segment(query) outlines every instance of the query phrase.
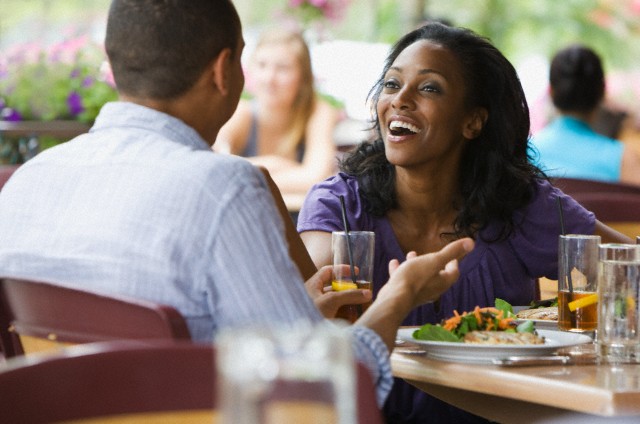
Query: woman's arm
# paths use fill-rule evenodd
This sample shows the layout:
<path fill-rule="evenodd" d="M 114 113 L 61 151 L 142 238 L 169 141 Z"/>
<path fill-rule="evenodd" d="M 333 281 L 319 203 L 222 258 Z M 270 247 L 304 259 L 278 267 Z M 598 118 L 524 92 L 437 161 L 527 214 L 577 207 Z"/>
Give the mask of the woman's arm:
<path fill-rule="evenodd" d="M 245 149 L 252 123 L 252 115 L 250 102 L 245 100 L 241 100 L 238 105 L 236 110 L 232 116 L 222 127 L 219 132 L 215 142 L 212 147 L 216 152 L 240 155 Z"/>
<path fill-rule="evenodd" d="M 635 241 L 623 234 L 606 225 L 600 221 L 596 220 L 595 235 L 600 235 L 602 243 L 635 243 Z"/>
<path fill-rule="evenodd" d="M 325 101 L 319 99 L 307 126 L 305 133 L 305 150 L 302 163 L 272 155 L 261 157 L 251 158 L 253 163 L 266 167 L 279 188 L 283 194 L 306 194 L 312 185 L 329 177 L 335 172 L 337 167 L 336 158 L 336 149 L 333 137 L 335 128 L 339 119 L 339 111 Z"/>
<path fill-rule="evenodd" d="M 316 231 L 308 231 L 300 233 L 300 236 L 313 262 L 318 269 L 325 265 L 329 265 L 333 263 L 332 254 L 331 238 L 332 236 L 330 232 Z"/>
<path fill-rule="evenodd" d="M 636 185 L 640 185 L 640 153 L 633 147 L 625 143 L 621 162 L 620 179 L 621 183 Z"/>

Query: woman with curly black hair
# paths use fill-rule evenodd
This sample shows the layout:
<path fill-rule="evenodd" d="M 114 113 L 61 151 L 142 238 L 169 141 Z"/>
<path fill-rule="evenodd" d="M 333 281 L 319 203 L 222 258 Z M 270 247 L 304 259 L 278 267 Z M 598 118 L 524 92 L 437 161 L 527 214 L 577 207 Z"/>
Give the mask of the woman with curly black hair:
<path fill-rule="evenodd" d="M 558 236 L 561 232 L 557 203 L 563 206 L 565 231 L 572 233 L 601 234 L 604 241 L 631 241 L 597 221 L 595 216 L 549 183 L 543 172 L 533 165 L 529 157 L 529 111 L 523 90 L 514 67 L 490 42 L 469 30 L 432 23 L 412 31 L 396 43 L 387 59 L 381 76 L 370 93 L 376 139 L 362 144 L 342 162 L 339 174 L 315 186 L 308 195 L 299 216 L 298 229 L 317 267 L 331 263 L 331 231 L 344 230 L 339 196 L 344 198 L 350 230 L 367 230 L 376 232 L 374 287 L 374 296 L 388 278 L 388 264 L 391 259 L 405 260 L 411 252 L 424 253 L 438 250 L 453 240 L 468 236 L 476 239 L 476 248 L 460 262 L 460 278 L 438 301 L 415 309 L 402 324 L 409 325 L 435 324 L 457 312 L 472 310 L 476 306 L 493 306 L 496 298 L 502 298 L 514 305 L 526 305 L 536 298 L 536 279 L 542 276 L 557 279 Z M 388 422 L 482 422 L 479 418 L 448 405 L 398 380 L 384 408 Z"/>

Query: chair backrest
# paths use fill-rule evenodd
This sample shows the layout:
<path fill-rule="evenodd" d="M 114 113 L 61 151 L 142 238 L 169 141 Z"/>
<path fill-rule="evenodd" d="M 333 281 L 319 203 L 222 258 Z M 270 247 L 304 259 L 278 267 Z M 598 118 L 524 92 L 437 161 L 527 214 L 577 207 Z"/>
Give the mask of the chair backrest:
<path fill-rule="evenodd" d="M 593 212 L 598 220 L 606 224 L 616 230 L 630 237 L 634 240 L 637 235 L 640 235 L 640 194 L 621 193 L 617 192 L 609 193 L 579 193 L 572 196 L 577 201 L 587 209 Z"/>
<path fill-rule="evenodd" d="M 155 340 L 157 341 L 126 341 L 95 343 L 70 347 L 53 354 L 31 356 L 11 359 L 4 370 L 0 365 L 0 422 L 35 424 L 92 418 L 91 423 L 96 424 L 96 417 L 103 417 L 107 420 L 114 415 L 171 412 L 176 422 L 212 422 L 213 409 L 217 408 L 216 387 L 215 348 L 210 345 Z M 376 402 L 374 386 L 368 369 L 359 362 L 356 367 L 358 424 L 382 424 L 382 416 Z M 125 422 L 142 423 L 147 415 L 140 415 Z M 199 412 L 196 417 L 186 411 Z"/>
<path fill-rule="evenodd" d="M 279 189 L 271 177 L 267 169 L 263 167 L 258 167 L 262 172 L 267 182 L 279 212 L 284 222 L 286 239 L 289 245 L 289 252 L 291 257 L 298 267 L 304 280 L 308 280 L 317 270 L 293 222 Z"/>
<path fill-rule="evenodd" d="M 16 170 L 17 170 L 20 165 L 0 165 L 0 191 L 4 185 L 15 171 Z"/>
<path fill-rule="evenodd" d="M 624 193 L 640 195 L 640 187 L 628 184 L 616 183 L 612 183 L 585 179 L 563 178 L 556 178 L 552 180 L 554 185 L 559 188 L 565 193 L 573 197 L 578 194 L 599 193 Z"/>
<path fill-rule="evenodd" d="M 214 346 L 183 342 L 164 341 L 130 341 L 108 342 L 75 346 L 50 354 L 33 355 L 8 360 L 5 370 L 0 366 L 0 422 L 34 424 L 74 420 L 121 415 L 164 412 L 172 413 L 177 422 L 179 413 L 182 418 L 189 418 L 188 412 L 203 411 L 210 424 L 215 402 Z M 144 422 L 144 415 L 138 418 L 131 416 L 127 422 Z"/>
<path fill-rule="evenodd" d="M 118 296 L 108 296 L 60 286 L 44 282 L 10 279 L 0 279 L 0 337 L 6 357 L 52 348 L 57 344 L 71 344 L 125 339 L 172 339 L 191 340 L 190 334 L 183 316 L 173 307 L 147 301 Z"/>

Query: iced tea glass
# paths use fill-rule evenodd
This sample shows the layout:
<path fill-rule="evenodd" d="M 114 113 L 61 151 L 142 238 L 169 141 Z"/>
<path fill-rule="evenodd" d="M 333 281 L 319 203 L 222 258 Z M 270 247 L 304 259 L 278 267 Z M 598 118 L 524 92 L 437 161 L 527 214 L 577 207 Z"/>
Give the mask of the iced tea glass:
<path fill-rule="evenodd" d="M 601 241 L 600 236 L 592 235 L 569 234 L 560 236 L 559 240 L 558 305 L 558 327 L 562 330 L 583 333 L 594 333 L 597 328 L 597 321 L 598 313 L 597 309 L 598 265 L 598 247 Z"/>
<path fill-rule="evenodd" d="M 347 233 L 343 231 L 333 231 L 332 236 L 333 272 L 332 290 L 337 291 L 356 289 L 365 289 L 372 290 L 375 238 L 375 233 L 368 231 L 351 231 Z M 344 305 L 338 310 L 336 318 L 344 319 L 352 323 L 358 319 L 372 302 L 363 304 L 351 305 Z"/>

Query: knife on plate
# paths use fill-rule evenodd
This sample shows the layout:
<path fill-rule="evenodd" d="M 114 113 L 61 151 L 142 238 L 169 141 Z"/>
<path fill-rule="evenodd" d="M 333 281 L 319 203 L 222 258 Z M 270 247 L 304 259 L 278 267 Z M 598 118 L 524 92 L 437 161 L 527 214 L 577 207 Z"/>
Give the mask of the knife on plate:
<path fill-rule="evenodd" d="M 492 360 L 493 365 L 497 365 L 510 367 L 533 366 L 559 365 L 596 364 L 596 357 L 582 357 L 578 358 L 567 355 L 549 355 L 547 356 L 515 356 L 503 358 L 497 358 Z"/>

